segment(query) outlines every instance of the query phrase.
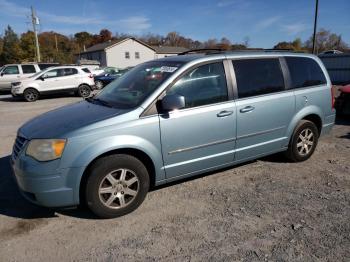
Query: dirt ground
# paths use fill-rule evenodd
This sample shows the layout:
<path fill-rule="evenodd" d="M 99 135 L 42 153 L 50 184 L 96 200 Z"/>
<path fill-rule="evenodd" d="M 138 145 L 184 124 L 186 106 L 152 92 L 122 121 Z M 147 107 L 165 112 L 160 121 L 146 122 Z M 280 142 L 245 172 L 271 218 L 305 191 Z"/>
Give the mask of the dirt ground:
<path fill-rule="evenodd" d="M 0 261 L 160 261 L 350 261 L 350 118 L 339 119 L 331 134 L 322 138 L 313 157 L 304 163 L 289 163 L 278 155 L 265 158 L 232 168 L 186 180 L 163 187 L 150 192 L 141 207 L 131 214 L 120 218 L 109 220 L 99 220 L 85 209 L 69 210 L 51 210 L 34 206 L 22 199 L 12 178 L 9 163 L 9 157 L 17 128 L 30 118 L 54 108 L 80 100 L 74 97 L 57 97 L 30 103 L 14 101 L 8 96 L 0 96 Z"/>

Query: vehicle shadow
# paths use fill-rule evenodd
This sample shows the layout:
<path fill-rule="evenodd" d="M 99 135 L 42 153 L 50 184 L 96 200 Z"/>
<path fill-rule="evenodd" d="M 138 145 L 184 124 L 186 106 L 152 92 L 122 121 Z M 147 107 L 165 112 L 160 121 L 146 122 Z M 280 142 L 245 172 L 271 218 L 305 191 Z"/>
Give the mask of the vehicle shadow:
<path fill-rule="evenodd" d="M 3 215 L 12 217 L 29 219 L 54 217 L 55 215 L 53 211 L 48 209 L 42 208 L 32 204 L 24 199 L 21 195 L 16 184 L 15 179 L 12 175 L 12 172 L 10 164 L 10 156 L 0 158 L 0 215 Z"/>
<path fill-rule="evenodd" d="M 60 98 L 71 97 L 75 97 L 79 98 L 73 93 L 63 93 L 61 94 L 57 94 L 45 95 L 41 95 L 39 99 L 39 101 L 44 99 L 47 100 Z M 27 103 L 23 98 L 19 97 L 6 96 L 4 97 L 0 97 L 0 101 L 3 102 L 20 102 Z"/>
<path fill-rule="evenodd" d="M 337 116 L 335 122 L 336 125 L 350 125 L 350 115 L 344 115 L 340 116 Z"/>

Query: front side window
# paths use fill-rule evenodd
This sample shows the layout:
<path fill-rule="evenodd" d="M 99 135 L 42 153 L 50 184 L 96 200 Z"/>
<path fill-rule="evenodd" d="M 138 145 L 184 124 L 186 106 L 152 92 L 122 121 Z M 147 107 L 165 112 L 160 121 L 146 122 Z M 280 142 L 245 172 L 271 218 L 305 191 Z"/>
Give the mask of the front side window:
<path fill-rule="evenodd" d="M 291 78 L 292 88 L 299 88 L 318 85 L 326 84 L 326 79 L 320 67 L 316 61 L 310 58 L 302 57 L 285 57 L 287 63 Z"/>
<path fill-rule="evenodd" d="M 19 71 L 18 66 L 7 66 L 2 72 L 4 75 L 8 75 L 19 74 Z"/>
<path fill-rule="evenodd" d="M 154 61 L 141 64 L 135 67 L 116 80 L 107 85 L 101 92 L 92 99 L 90 101 L 118 108 L 127 109 L 136 107 L 139 105 L 151 94 L 167 79 L 177 71 L 184 63 L 176 61 L 173 62 L 169 61 L 158 62 L 160 61 Z"/>
<path fill-rule="evenodd" d="M 203 65 L 196 68 L 187 73 L 172 86 L 167 92 L 167 94 L 176 94 L 181 95 L 185 97 L 185 108 L 188 108 L 223 102 L 228 100 L 228 93 L 224 68 L 222 62 Z"/>
<path fill-rule="evenodd" d="M 33 65 L 21 65 L 23 73 L 24 74 L 31 74 L 36 73 L 35 66 Z"/>
<path fill-rule="evenodd" d="M 234 60 L 232 61 L 236 77 L 238 93 L 238 97 L 242 98 L 266 94 L 275 92 L 284 91 L 284 80 L 282 72 L 280 65 L 279 59 L 275 58 L 267 58 L 265 59 L 254 59 Z"/>
<path fill-rule="evenodd" d="M 129 52 L 125 52 L 125 58 L 128 59 L 130 58 L 130 53 Z"/>

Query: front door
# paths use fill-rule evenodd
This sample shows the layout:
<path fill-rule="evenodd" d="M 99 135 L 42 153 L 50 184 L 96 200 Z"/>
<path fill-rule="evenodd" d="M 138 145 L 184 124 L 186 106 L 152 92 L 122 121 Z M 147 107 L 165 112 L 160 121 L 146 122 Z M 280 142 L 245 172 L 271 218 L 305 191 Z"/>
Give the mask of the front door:
<path fill-rule="evenodd" d="M 258 59 L 232 60 L 236 78 L 238 98 L 236 101 L 237 111 L 237 131 L 236 154 L 236 160 L 241 161 L 255 158 L 265 154 L 275 152 L 288 145 L 287 128 L 295 112 L 295 99 L 293 91 L 285 90 L 284 79 L 279 59 L 277 58 L 260 58 Z"/>
<path fill-rule="evenodd" d="M 0 77 L 0 89 L 7 90 L 11 89 L 11 82 L 15 82 L 19 80 L 21 75 L 20 74 L 19 67 L 16 65 L 8 65 L 10 66 L 6 66 L 2 71 Z"/>
<path fill-rule="evenodd" d="M 189 175 L 233 162 L 234 156 L 236 130 L 235 107 L 235 103 L 229 98 L 224 67 L 222 62 L 217 62 L 203 65 L 191 70 L 178 80 L 167 92 L 167 94 L 178 94 L 184 96 L 186 107 L 180 110 L 176 110 L 166 114 L 159 115 L 160 123 L 162 150 L 164 163 L 167 179 L 178 176 Z"/>

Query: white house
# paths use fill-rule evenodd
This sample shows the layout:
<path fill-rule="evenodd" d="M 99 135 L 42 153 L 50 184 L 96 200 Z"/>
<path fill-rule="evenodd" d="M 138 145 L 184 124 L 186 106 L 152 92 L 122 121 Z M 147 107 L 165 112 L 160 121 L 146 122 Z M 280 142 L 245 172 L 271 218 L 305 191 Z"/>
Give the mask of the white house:
<path fill-rule="evenodd" d="M 168 56 L 176 55 L 182 52 L 187 51 L 187 49 L 182 47 L 154 46 L 150 46 L 143 42 L 134 38 L 128 38 L 116 42 L 110 41 L 94 45 L 88 48 L 83 52 L 78 55 L 78 59 L 95 60 L 100 62 L 100 66 L 113 66 L 119 68 L 124 68 L 132 66 L 151 60 Z"/>

